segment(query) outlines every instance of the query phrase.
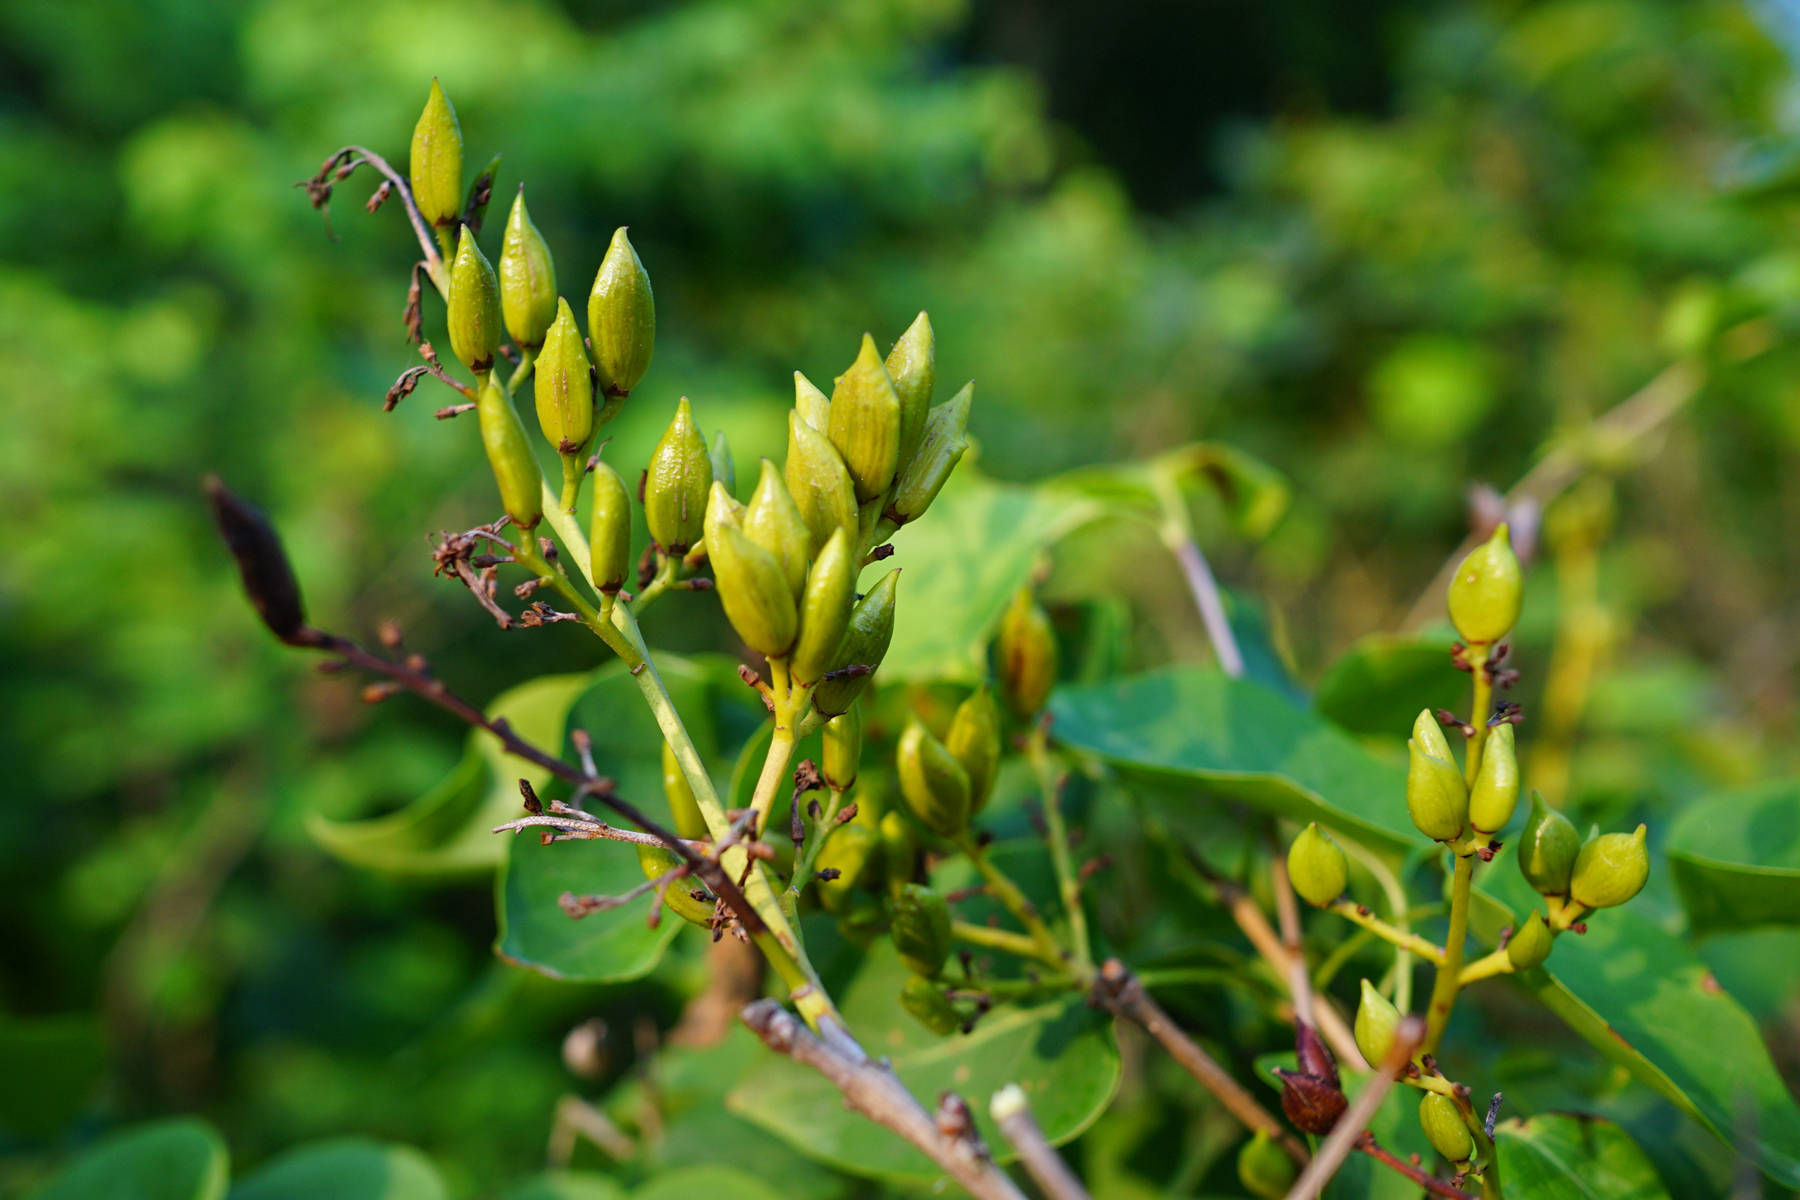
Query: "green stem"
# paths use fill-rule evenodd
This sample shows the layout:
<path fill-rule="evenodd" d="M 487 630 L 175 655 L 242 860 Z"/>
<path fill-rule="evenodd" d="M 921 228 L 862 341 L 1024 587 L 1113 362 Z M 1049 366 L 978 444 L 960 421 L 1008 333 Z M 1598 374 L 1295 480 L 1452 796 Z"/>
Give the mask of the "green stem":
<path fill-rule="evenodd" d="M 1421 936 L 1395 927 L 1349 900 L 1339 900 L 1330 906 L 1330 910 L 1387 941 L 1398 948 L 1415 953 L 1436 965 L 1441 966 L 1446 958 L 1445 950 Z"/>
<path fill-rule="evenodd" d="M 1474 731 L 1468 740 L 1465 767 L 1466 784 L 1472 788 L 1476 778 L 1483 748 L 1489 731 L 1487 723 L 1491 714 L 1492 696 L 1492 684 L 1486 664 L 1489 646 L 1485 644 L 1474 644 L 1468 650 L 1475 655 L 1472 673 L 1474 679 L 1471 724 Z"/>
<path fill-rule="evenodd" d="M 1459 991 L 1471 894 L 1474 859 L 1472 855 L 1457 855 L 1453 874 L 1449 928 L 1445 944 L 1443 961 L 1438 965 L 1427 1013 L 1427 1029 L 1421 1053 L 1436 1053 Z"/>
<path fill-rule="evenodd" d="M 796 860 L 785 897 L 789 903 L 797 901 L 806 882 L 812 879 L 816 871 L 816 864 L 825 843 L 836 829 L 836 818 L 841 809 L 845 791 L 832 787 L 827 804 L 814 824 L 812 836 L 807 839 Z"/>
<path fill-rule="evenodd" d="M 678 581 L 681 564 L 680 559 L 662 554 L 659 559 L 656 573 L 652 580 L 631 602 L 633 614 L 640 615 L 657 599 L 667 592 Z"/>
<path fill-rule="evenodd" d="M 535 350 L 528 348 L 522 348 L 520 352 L 521 356 L 519 364 L 507 379 L 506 389 L 509 396 L 514 395 L 522 382 L 529 377 L 532 371 L 535 359 Z"/>
<path fill-rule="evenodd" d="M 1068 920 L 1077 978 L 1089 978 L 1093 972 L 1088 926 L 1080 894 L 1080 882 L 1073 865 L 1068 835 L 1060 804 L 1060 790 L 1049 752 L 1045 727 L 1041 724 L 1032 730 L 1026 746 L 1040 789 L 1051 855 L 1063 906 Z"/>
<path fill-rule="evenodd" d="M 434 225 L 433 228 L 445 266 L 445 277 L 447 282 L 449 274 L 449 268 L 455 257 L 457 248 L 454 236 L 449 227 Z M 447 298 L 448 286 L 439 289 Z"/>
<path fill-rule="evenodd" d="M 1040 962 L 1060 970 L 1064 965 L 1059 953 L 1047 955 L 1043 947 L 1031 937 L 1012 931 L 960 920 L 952 922 L 951 932 L 954 939 L 974 945 L 1003 952 L 1028 960 Z"/>
<path fill-rule="evenodd" d="M 972 837 L 965 833 L 955 843 L 960 851 L 969 858 L 986 881 L 994 897 L 1023 924 L 1038 949 L 1038 957 L 1059 967 L 1065 966 L 1067 956 L 1028 898 L 1006 874 L 991 862 Z"/>

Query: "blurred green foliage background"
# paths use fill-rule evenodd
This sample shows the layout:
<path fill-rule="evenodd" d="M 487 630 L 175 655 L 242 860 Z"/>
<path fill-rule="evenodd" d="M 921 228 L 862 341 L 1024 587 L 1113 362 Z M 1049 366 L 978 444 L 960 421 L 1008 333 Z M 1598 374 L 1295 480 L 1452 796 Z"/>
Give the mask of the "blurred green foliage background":
<path fill-rule="evenodd" d="M 391 615 L 466 693 L 484 698 L 529 675 L 593 662 L 578 632 L 502 639 L 456 588 L 431 579 L 426 533 L 489 519 L 492 487 L 470 428 L 430 420 L 434 384 L 383 417 L 380 396 L 410 358 L 399 320 L 414 246 L 396 205 L 365 217 L 366 175 L 340 187 L 327 230 L 291 183 L 350 141 L 404 160 L 407 135 L 433 74 L 456 100 L 473 166 L 504 150 L 496 214 L 522 179 L 569 294 L 582 294 L 614 225 L 627 224 L 658 289 L 657 361 L 614 432 L 623 462 L 640 461 L 679 393 L 750 462 L 779 451 L 792 369 L 826 380 L 847 362 L 864 327 L 886 343 L 923 307 L 939 329 L 941 379 L 976 378 L 981 469 L 1019 481 L 1205 438 L 1240 445 L 1288 477 L 1293 504 L 1265 538 L 1212 521 L 1204 539 L 1223 580 L 1259 601 L 1303 681 L 1363 634 L 1396 629 L 1464 530 L 1471 481 L 1507 487 L 1554 447 L 1601 480 L 1582 494 L 1614 516 L 1584 594 L 1576 569 L 1536 571 L 1523 653 L 1542 668 L 1568 603 L 1592 609 L 1593 689 L 1564 732 L 1579 744 L 1565 792 L 1591 807 L 1758 778 L 1793 767 L 1800 583 L 1800 269 L 1790 145 L 1799 101 L 1779 4 L 1626 0 L 1388 2 L 813 0 L 483 2 L 10 0 L 0 7 L 0 495 L 10 535 L 0 568 L 1 804 L 0 1189 L 33 1179 L 100 1130 L 144 1116 L 190 1110 L 217 1122 L 245 1164 L 309 1137 L 353 1131 L 422 1145 L 470 1195 L 534 1169 L 557 1095 L 577 1087 L 558 1050 L 570 1024 L 603 1013 L 629 1060 L 634 1014 L 672 1015 L 666 979 L 625 993 L 551 988 L 493 964 L 490 885 L 396 882 L 337 863 L 308 837 L 307 814 L 351 816 L 403 804 L 457 760 L 461 731 L 412 705 L 369 708 L 274 645 L 249 617 L 198 498 L 209 468 L 272 510 L 323 624 L 366 632 Z M 1142 615 L 1141 661 L 1205 654 L 1173 569 L 1124 553 L 1102 561 Z M 1646 438 L 1607 438 L 1593 422 L 1679 360 L 1700 386 Z M 1790 1071 L 1800 1059 L 1800 1014 L 1789 978 L 1765 969 L 1733 977 Z M 664 644 L 725 647 L 722 628 L 673 603 L 651 625 Z"/>

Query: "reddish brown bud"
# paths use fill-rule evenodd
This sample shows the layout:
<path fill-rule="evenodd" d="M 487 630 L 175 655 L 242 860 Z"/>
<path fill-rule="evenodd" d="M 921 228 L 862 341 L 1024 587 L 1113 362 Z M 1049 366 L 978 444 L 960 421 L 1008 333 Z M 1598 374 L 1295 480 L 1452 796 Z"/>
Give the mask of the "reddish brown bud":
<path fill-rule="evenodd" d="M 236 561 L 244 589 L 270 632 L 286 643 L 299 643 L 306 630 L 302 600 L 295 577 L 277 533 L 261 511 L 229 490 L 217 476 L 207 476 L 205 486 L 217 527 Z"/>

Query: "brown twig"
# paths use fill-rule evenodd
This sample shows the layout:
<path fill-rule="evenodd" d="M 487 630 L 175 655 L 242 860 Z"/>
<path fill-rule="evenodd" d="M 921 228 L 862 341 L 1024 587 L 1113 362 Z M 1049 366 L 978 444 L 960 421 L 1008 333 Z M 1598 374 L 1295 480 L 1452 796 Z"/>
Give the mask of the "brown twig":
<path fill-rule="evenodd" d="M 430 229 L 421 214 L 405 177 L 400 174 L 380 155 L 360 145 L 348 145 L 328 156 L 317 176 L 295 186 L 306 186 L 316 208 L 324 209 L 329 202 L 330 190 L 327 177 L 336 175 L 330 182 L 342 181 L 359 166 L 367 164 L 382 175 L 391 191 L 400 196 L 424 253 L 427 269 L 440 291 L 444 290 L 443 262 Z"/>
<path fill-rule="evenodd" d="M 1310 1156 L 1297 1138 L 1174 1022 L 1149 995 L 1139 979 L 1118 959 L 1110 959 L 1101 967 L 1094 991 L 1095 998 L 1110 1011 L 1139 1025 L 1163 1046 L 1165 1050 L 1247 1128 L 1268 1133 L 1297 1163 L 1305 1164 Z"/>
<path fill-rule="evenodd" d="M 1473 1196 L 1438 1178 L 1420 1167 L 1399 1158 L 1379 1145 L 1371 1131 L 1364 1130 L 1354 1147 L 1403 1175 L 1425 1190 L 1455 1200 L 1476 1200 Z"/>
<path fill-rule="evenodd" d="M 821 1073 L 844 1097 L 846 1106 L 901 1136 L 940 1166 L 976 1200 L 1025 1200 L 1024 1195 L 1002 1169 L 978 1153 L 970 1141 L 945 1134 L 886 1064 L 871 1059 L 840 1025 L 827 1017 L 817 1037 L 775 1000 L 761 999 L 743 1008 L 741 1019 L 771 1049 Z"/>
<path fill-rule="evenodd" d="M 1294 1004 L 1297 1024 L 1316 1025 L 1310 975 L 1305 959 L 1298 906 L 1287 871 L 1285 855 L 1273 846 L 1270 861 L 1271 882 L 1287 968 L 1288 987 Z"/>
<path fill-rule="evenodd" d="M 990 1106 L 990 1112 L 1001 1131 L 1019 1154 L 1020 1160 L 1047 1200 L 1091 1200 L 1088 1192 L 1046 1138 L 1031 1113 L 1024 1091 L 1017 1084 L 1008 1084 L 993 1096 Z"/>
<path fill-rule="evenodd" d="M 1377 1071 L 1342 1116 L 1288 1194 L 1287 1200 L 1314 1200 L 1339 1169 L 1365 1133 L 1370 1120 L 1417 1051 L 1425 1036 L 1425 1023 L 1417 1017 L 1407 1017 L 1396 1027 L 1393 1044 Z"/>

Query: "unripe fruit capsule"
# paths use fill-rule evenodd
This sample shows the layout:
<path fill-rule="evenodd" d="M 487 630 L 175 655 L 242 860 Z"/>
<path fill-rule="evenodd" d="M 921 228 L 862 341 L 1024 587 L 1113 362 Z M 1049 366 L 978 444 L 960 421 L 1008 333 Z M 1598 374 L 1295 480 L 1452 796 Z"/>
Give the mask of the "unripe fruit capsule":
<path fill-rule="evenodd" d="M 969 778 L 972 813 L 979 813 L 991 795 L 1002 752 L 1000 718 L 990 692 L 984 686 L 969 696 L 958 706 L 946 735 L 945 746 L 963 767 Z"/>
<path fill-rule="evenodd" d="M 807 575 L 799 609 L 799 630 L 792 658 L 792 676 L 800 683 L 814 683 L 835 666 L 846 641 L 853 611 L 854 585 L 857 573 L 853 548 L 847 533 L 840 529 L 820 553 Z"/>
<path fill-rule="evenodd" d="M 902 734 L 897 751 L 898 779 L 903 798 L 913 816 L 929 829 L 943 837 L 955 839 L 966 830 L 970 813 L 970 791 L 967 773 L 952 755 L 922 724 L 914 719 Z"/>
<path fill-rule="evenodd" d="M 423 218 L 435 226 L 449 226 L 459 219 L 462 200 L 462 165 L 463 141 L 456 112 L 434 77 L 425 106 L 412 133 L 409 173 L 413 196 Z"/>
<path fill-rule="evenodd" d="M 1409 762 L 1406 786 L 1406 802 L 1411 819 L 1420 831 L 1434 840 L 1448 842 L 1460 837 L 1468 823 L 1469 799 L 1463 776 L 1452 763 L 1429 752 L 1415 739 L 1408 739 Z"/>
<path fill-rule="evenodd" d="M 898 463 L 902 469 L 912 458 L 920 442 L 935 383 L 935 337 L 928 314 L 921 311 L 887 356 L 885 366 L 900 403 L 900 427 L 898 449 Z"/>
<path fill-rule="evenodd" d="M 595 366 L 605 396 L 625 396 L 640 382 L 652 359 L 655 335 L 655 305 L 650 279 L 629 239 L 625 227 L 617 228 L 593 284 L 588 303 L 588 319 Z"/>
<path fill-rule="evenodd" d="M 1377 1066 L 1385 1061 L 1393 1045 L 1397 1028 L 1402 1018 L 1396 1007 L 1378 992 L 1366 978 L 1361 983 L 1361 996 L 1353 1027 L 1354 1037 L 1358 1048 L 1369 1063 Z"/>
<path fill-rule="evenodd" d="M 624 482 L 608 464 L 602 461 L 596 464 L 594 472 L 593 512 L 590 528 L 590 569 L 595 586 L 603 593 L 614 594 L 621 589 L 630 567 L 631 553 L 631 520 L 629 496 Z"/>
<path fill-rule="evenodd" d="M 1518 842 L 1518 863 L 1522 874 L 1535 890 L 1546 896 L 1559 896 L 1568 893 L 1571 874 L 1580 848 L 1579 834 L 1568 818 L 1546 806 L 1541 796 L 1534 793 L 1531 811 Z"/>
<path fill-rule="evenodd" d="M 968 448 L 966 431 L 973 395 L 973 382 L 963 387 L 952 399 L 930 411 L 915 451 L 900 471 L 886 515 L 899 526 L 914 520 L 928 508 Z"/>
<path fill-rule="evenodd" d="M 1515 931 L 1507 942 L 1506 951 L 1509 960 L 1516 969 L 1525 970 L 1541 965 L 1548 957 L 1554 945 L 1554 938 L 1542 916 L 1534 910 L 1526 922 Z"/>
<path fill-rule="evenodd" d="M 1632 834 L 1612 833 L 1594 837 L 1581 847 L 1574 864 L 1570 881 L 1570 898 L 1587 908 L 1597 909 L 1621 905 L 1633 898 L 1647 882 L 1649 862 L 1646 846 L 1647 828 L 1641 823 Z"/>
<path fill-rule="evenodd" d="M 837 530 L 846 529 L 854 541 L 858 532 L 858 513 L 853 482 L 841 456 L 826 435 L 810 425 L 798 411 L 789 414 L 789 437 L 783 479 L 811 535 L 812 552 L 816 554 Z"/>
<path fill-rule="evenodd" d="M 836 671 L 855 666 L 879 667 L 892 638 L 899 568 L 882 577 L 853 607 L 847 632 L 832 670 Z M 814 705 L 823 715 L 832 716 L 845 712 L 868 685 L 870 673 L 861 673 L 834 678 L 822 678 L 813 691 Z"/>
<path fill-rule="evenodd" d="M 1448 607 L 1452 623 L 1465 640 L 1476 645 L 1490 645 L 1506 635 L 1516 623 L 1522 603 L 1522 571 L 1510 543 L 1508 525 L 1502 522 L 1495 530 L 1490 539 L 1467 555 L 1458 566 L 1448 589 Z"/>
<path fill-rule="evenodd" d="M 1485 741 L 1475 781 L 1469 796 L 1469 820 L 1475 830 L 1484 834 L 1493 834 L 1504 828 L 1516 810 L 1520 784 L 1516 754 L 1514 725 L 1503 723 L 1491 730 Z"/>
<path fill-rule="evenodd" d="M 1423 1096 L 1419 1111 L 1420 1124 L 1432 1146 L 1449 1161 L 1455 1164 L 1467 1162 L 1474 1150 L 1472 1136 L 1457 1107 L 1451 1099 L 1439 1093 L 1429 1092 Z"/>
<path fill-rule="evenodd" d="M 712 479 L 711 461 L 707 446 L 696 427 L 687 398 L 683 397 L 667 430 L 654 449 L 647 468 L 644 491 L 645 518 L 654 542 L 668 555 L 683 555 L 702 534 Z"/>
<path fill-rule="evenodd" d="M 505 329 L 518 345 L 524 348 L 535 348 L 543 343 L 547 332 L 557 315 L 558 299 L 553 261 L 547 244 L 531 219 L 527 209 L 521 183 L 505 227 L 498 269 Z"/>
<path fill-rule="evenodd" d="M 898 465 L 901 416 L 900 400 L 871 336 L 865 334 L 857 360 L 836 381 L 829 409 L 829 438 L 839 451 L 854 483 L 857 502 L 862 503 L 883 495 L 893 483 Z"/>
<path fill-rule="evenodd" d="M 1335 902 L 1344 892 L 1347 885 L 1347 864 L 1344 853 L 1329 836 L 1314 823 L 1309 823 L 1291 844 L 1287 857 L 1289 879 L 1295 891 L 1309 903 L 1318 907 L 1326 907 Z"/>
<path fill-rule="evenodd" d="M 1017 592 L 1002 618 L 995 642 L 997 672 L 1003 698 L 1016 717 L 1027 722 L 1042 709 L 1056 681 L 1058 652 L 1054 634 L 1048 616 L 1037 604 L 1029 586 Z"/>
<path fill-rule="evenodd" d="M 526 536 L 542 517 L 540 475 L 522 425 L 510 398 L 500 384 L 490 376 L 478 396 L 477 411 L 480 430 L 485 452 L 495 477 L 505 512 Z"/>
<path fill-rule="evenodd" d="M 893 904 L 891 933 L 903 964 L 918 976 L 937 978 L 951 951 L 951 914 L 945 899 L 938 893 L 922 885 L 907 882 Z"/>
<path fill-rule="evenodd" d="M 502 323 L 497 276 L 468 229 L 464 227 L 452 266 L 447 304 L 447 324 L 453 354 L 471 371 L 481 375 L 491 370 L 501 339 Z"/>

